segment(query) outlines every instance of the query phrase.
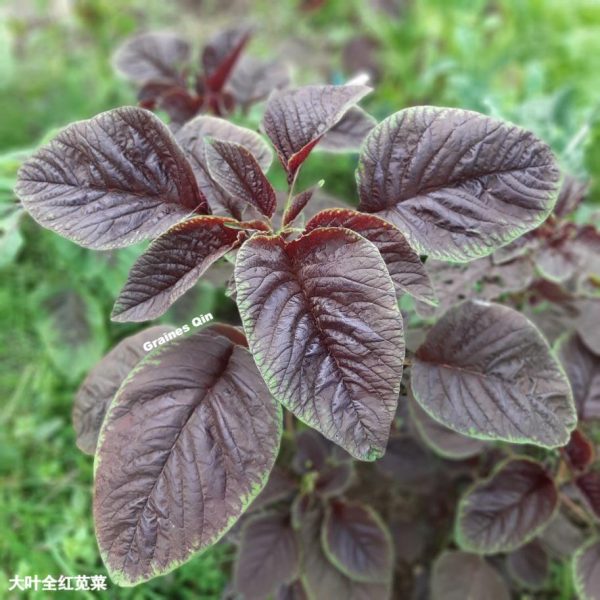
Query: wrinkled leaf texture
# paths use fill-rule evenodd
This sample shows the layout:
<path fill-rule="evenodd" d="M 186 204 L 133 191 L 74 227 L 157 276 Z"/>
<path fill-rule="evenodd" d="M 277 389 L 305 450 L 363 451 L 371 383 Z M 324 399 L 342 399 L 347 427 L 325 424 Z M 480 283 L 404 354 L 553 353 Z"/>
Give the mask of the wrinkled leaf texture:
<path fill-rule="evenodd" d="M 274 145 L 281 162 L 288 174 L 288 179 L 292 181 L 298 169 L 319 141 L 344 115 L 348 109 L 371 91 L 368 87 L 360 85 L 311 85 L 295 89 L 274 92 L 268 100 L 263 119 L 263 129 Z"/>
<path fill-rule="evenodd" d="M 115 303 L 111 317 L 116 321 L 145 321 L 159 317 L 179 298 L 192 287 L 207 269 L 216 261 L 241 244 L 244 238 L 244 233 L 226 225 L 239 223 L 232 219 L 210 215 L 193 218 L 176 225 L 154 241 L 138 259 L 131 269 L 127 281 Z"/>
<path fill-rule="evenodd" d="M 273 188 L 261 169 L 260 165 L 249 150 L 239 144 L 210 138 L 205 146 L 205 151 L 210 174 L 220 187 L 226 191 L 230 196 L 252 205 L 263 215 L 269 218 L 273 216 L 276 206 L 276 196 Z"/>
<path fill-rule="evenodd" d="M 100 434 L 95 466 L 94 517 L 100 552 L 113 581 L 121 585 L 133 585 L 172 570 L 222 537 L 244 511 L 264 486 L 277 454 L 281 433 L 281 408 L 270 395 L 260 376 L 248 351 L 209 327 L 183 339 L 178 339 L 152 353 L 140 362 L 124 383 L 110 407 Z"/>
<path fill-rule="evenodd" d="M 361 460 L 373 460 L 383 455 L 397 404 L 404 352 L 402 319 L 397 307 L 393 285 L 377 249 L 371 243 L 349 230 L 338 228 L 324 228 L 310 232 L 289 243 L 277 236 L 256 235 L 245 243 L 238 253 L 235 270 L 238 306 L 251 350 L 261 373 L 273 395 L 300 419 Z"/>
<path fill-rule="evenodd" d="M 73 426 L 76 434 L 76 444 L 84 452 L 91 455 L 95 453 L 98 436 L 101 427 L 107 410 L 119 387 L 133 368 L 148 353 L 143 347 L 144 343 L 156 339 L 173 330 L 172 326 L 165 326 L 159 325 L 145 330 L 121 340 L 89 373 L 76 393 L 72 413 Z"/>
<path fill-rule="evenodd" d="M 465 262 L 488 254 L 537 226 L 546 219 L 556 201 L 560 176 L 558 167 L 550 149 L 531 133 L 515 126 L 471 111 L 425 106 L 403 110 L 385 119 L 367 136 L 362 149 L 357 175 L 360 202 L 359 210 L 376 214 L 396 225 L 419 253 L 446 260 Z"/>
<path fill-rule="evenodd" d="M 511 308 L 480 301 L 466 301 L 450 309 L 428 333 L 425 341 L 417 351 L 411 373 L 412 390 L 416 399 L 429 415 L 444 425 L 462 434 L 485 440 L 501 440 L 514 443 L 531 443 L 548 448 L 564 446 L 576 424 L 576 416 L 570 387 L 564 372 L 553 356 L 547 343 L 535 326 L 521 314 Z"/>
<path fill-rule="evenodd" d="M 380 252 L 390 274 L 398 295 L 407 293 L 428 304 L 436 304 L 437 300 L 425 268 L 419 257 L 410 246 L 400 231 L 388 222 L 374 215 L 369 215 L 346 209 L 331 209 L 318 213 L 307 222 L 306 227 L 307 232 L 320 227 L 342 227 L 354 231 L 374 244 Z"/>
<path fill-rule="evenodd" d="M 136 107 L 124 107 L 103 113 L 89 120 L 77 122 L 69 126 L 27 160 L 19 170 L 15 191 L 26 209 L 38 223 L 83 246 L 96 249 L 107 249 L 121 247 L 161 234 L 172 225 L 193 212 L 201 214 L 208 212 L 208 205 L 198 189 L 190 166 L 166 126 L 150 112 Z"/>

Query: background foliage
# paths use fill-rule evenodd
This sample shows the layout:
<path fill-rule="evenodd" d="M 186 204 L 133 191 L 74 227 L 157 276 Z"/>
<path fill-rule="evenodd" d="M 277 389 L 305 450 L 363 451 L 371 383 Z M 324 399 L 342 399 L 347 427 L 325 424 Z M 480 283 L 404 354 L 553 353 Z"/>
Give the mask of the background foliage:
<path fill-rule="evenodd" d="M 595 61 L 600 53 L 600 2 L 593 0 L 428 0 L 352 0 L 210 1 L 180 0 L 171 3 L 124 0 L 118 3 L 108 0 L 17 1 L 0 4 L 0 232 L 0 376 L 0 597 L 8 588 L 8 579 L 13 576 L 105 573 L 98 555 L 90 514 L 92 461 L 77 450 L 70 421 L 72 395 L 86 372 L 110 346 L 136 329 L 108 321 L 113 301 L 141 246 L 105 253 L 87 251 L 39 227 L 15 210 L 12 188 L 16 170 L 23 157 L 58 127 L 116 106 L 135 103 L 134 91 L 112 71 L 111 55 L 118 42 L 135 31 L 169 27 L 187 34 L 197 45 L 221 27 L 249 20 L 259 27 L 251 48 L 256 54 L 285 57 L 294 68 L 296 82 L 343 81 L 362 69 L 371 72 L 376 88 L 364 106 L 378 118 L 412 104 L 433 104 L 470 108 L 522 124 L 550 142 L 566 167 L 577 174 L 592 176 L 592 203 L 600 201 L 600 191 L 594 176 L 600 172 L 600 74 Z M 105 597 L 134 598 L 219 598 L 225 584 L 232 551 L 221 545 L 173 573 L 134 590 L 110 590 Z M 236 322 L 235 310 L 220 286 L 207 282 L 172 309 L 161 321 L 179 324 L 210 311 L 215 317 Z M 325 189 L 355 203 L 354 157 L 342 156 L 325 161 L 315 152 L 302 175 L 309 183 L 325 176 Z M 572 598 L 572 585 L 568 573 L 555 573 L 556 598 Z M 254 126 L 261 112 L 259 107 L 245 118 Z M 588 203 L 577 218 L 587 219 L 592 209 Z"/>

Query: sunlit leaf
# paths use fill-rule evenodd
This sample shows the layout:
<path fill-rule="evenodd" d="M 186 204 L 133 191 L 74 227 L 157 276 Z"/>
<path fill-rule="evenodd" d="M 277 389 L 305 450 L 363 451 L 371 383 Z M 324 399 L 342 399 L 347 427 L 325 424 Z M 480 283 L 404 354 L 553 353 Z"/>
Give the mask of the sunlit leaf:
<path fill-rule="evenodd" d="M 506 441 L 514 443 L 532 443 L 545 447 L 556 447 L 565 445 L 576 424 L 576 416 L 570 386 L 564 373 L 541 334 L 524 316 L 511 308 L 479 301 L 467 301 L 449 310 L 428 333 L 425 342 L 417 351 L 411 374 L 412 388 L 415 398 L 428 414 L 444 425 L 460 433 L 481 439 Z"/>
<path fill-rule="evenodd" d="M 111 316 L 114 321 L 144 321 L 153 319 L 161 315 L 198 280 L 213 263 L 240 244 L 243 239 L 243 233 L 226 225 L 230 223 L 235 224 L 235 220 L 214 216 L 200 216 L 188 220 L 175 226 L 153 242 L 132 267 L 127 280 L 117 299 Z"/>
<path fill-rule="evenodd" d="M 437 258 L 462 262 L 484 256 L 539 225 L 549 214 L 557 198 L 560 172 L 550 149 L 531 133 L 515 126 L 471 111 L 426 106 L 406 109 L 387 118 L 370 133 L 363 146 L 357 173 L 361 210 L 377 214 L 395 224 L 406 236 L 409 242 L 418 252 Z"/>
<path fill-rule="evenodd" d="M 402 320 L 396 305 L 395 292 L 384 263 L 374 245 L 354 233 L 340 228 L 322 228 L 288 242 L 277 236 L 256 235 L 244 244 L 238 253 L 235 271 L 238 305 L 251 350 L 261 373 L 273 395 L 299 418 L 361 460 L 373 460 L 383 454 L 397 403 L 404 351 Z"/>
<path fill-rule="evenodd" d="M 42 225 L 83 246 L 98 249 L 121 247 L 158 235 L 193 212 L 204 214 L 208 207 L 196 184 L 191 168 L 166 127 L 151 113 L 140 108 L 124 107 L 103 113 L 91 119 L 70 125 L 28 159 L 19 171 L 16 192 L 28 212 Z"/>
<path fill-rule="evenodd" d="M 220 539 L 246 509 L 263 487 L 277 455 L 281 433 L 281 408 L 267 391 L 249 351 L 208 328 L 183 339 L 179 338 L 160 348 L 141 361 L 124 383 L 108 411 L 99 437 L 95 468 L 94 516 L 100 552 L 113 580 L 120 585 L 132 585 L 170 571 Z"/>

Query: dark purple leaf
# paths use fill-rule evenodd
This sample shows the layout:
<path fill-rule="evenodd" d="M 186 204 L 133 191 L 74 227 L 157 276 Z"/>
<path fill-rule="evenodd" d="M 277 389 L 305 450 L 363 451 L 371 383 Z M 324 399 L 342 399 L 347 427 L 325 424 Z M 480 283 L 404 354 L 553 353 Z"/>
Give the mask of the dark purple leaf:
<path fill-rule="evenodd" d="M 576 332 L 560 339 L 558 343 L 557 352 L 568 376 L 572 388 L 575 401 L 580 418 L 584 420 L 591 419 L 600 419 L 600 356 L 593 354 L 583 342 Z"/>
<path fill-rule="evenodd" d="M 268 392 L 248 351 L 208 328 L 183 339 L 177 339 L 153 352 L 138 365 L 122 387 L 110 407 L 99 437 L 96 457 L 94 511 L 97 536 L 101 554 L 114 582 L 123 585 L 132 585 L 172 570 L 222 537 L 262 489 L 277 456 L 281 431 L 281 408 Z"/>
<path fill-rule="evenodd" d="M 359 210 L 375 213 L 396 225 L 419 253 L 442 259 L 463 262 L 487 255 L 543 222 L 555 203 L 560 173 L 550 149 L 532 134 L 513 125 L 470 111 L 432 107 L 415 107 L 398 112 L 384 120 L 368 136 L 363 147 L 358 170 Z"/>
<path fill-rule="evenodd" d="M 291 475 L 279 467 L 275 466 L 271 472 L 266 485 L 250 506 L 248 511 L 257 511 L 288 498 L 297 491 L 298 487 Z"/>
<path fill-rule="evenodd" d="M 114 66 L 127 78 L 139 84 L 146 84 L 150 82 L 154 84 L 185 85 L 184 72 L 190 57 L 190 48 L 188 43 L 175 34 L 164 32 L 152 32 L 138 35 L 125 41 L 116 52 L 114 58 Z"/>
<path fill-rule="evenodd" d="M 288 174 L 288 180 L 292 180 L 296 172 L 314 147 L 321 139 L 343 116 L 347 110 L 369 92 L 370 88 L 358 85 L 335 86 L 331 85 L 307 86 L 292 90 L 279 91 L 272 94 L 268 101 L 263 119 L 263 128 L 273 143 L 280 159 Z"/>
<path fill-rule="evenodd" d="M 274 512 L 251 517 L 243 527 L 241 541 L 234 568 L 234 588 L 242 593 L 245 600 L 263 600 L 275 592 L 280 585 L 293 581 L 298 574 L 300 563 L 299 550 L 295 532 L 292 528 L 289 515 Z"/>
<path fill-rule="evenodd" d="M 376 464 L 377 469 L 385 475 L 393 479 L 400 488 L 406 490 L 429 490 L 433 486 L 436 469 L 436 463 L 432 459 L 432 455 L 425 450 L 412 436 L 406 435 L 390 437 L 385 454 Z"/>
<path fill-rule="evenodd" d="M 239 58 L 242 51 L 249 40 L 251 35 L 250 29 L 245 28 L 237 28 L 224 31 L 218 34 L 208 42 L 203 51 L 202 58 L 206 87 L 213 92 L 219 92 L 223 88 L 230 76 Z"/>
<path fill-rule="evenodd" d="M 467 301 L 449 310 L 428 333 L 425 342 L 417 351 L 411 373 L 411 383 L 415 398 L 428 414 L 441 423 L 459 433 L 484 440 L 501 440 L 513 443 L 533 443 L 539 446 L 551 448 L 565 445 L 576 424 L 576 413 L 569 384 L 565 375 L 540 332 L 521 314 L 511 308 L 479 301 Z"/>
<path fill-rule="evenodd" d="M 273 158 L 272 151 L 264 139 L 253 131 L 237 126 L 217 117 L 205 116 L 199 116 L 187 123 L 177 132 L 176 137 L 191 165 L 199 187 L 202 192 L 206 197 L 214 213 L 241 218 L 245 207 L 243 203 L 225 193 L 213 180 L 210 174 L 206 163 L 205 148 L 205 141 L 207 137 L 237 143 L 243 146 L 252 153 L 264 171 L 268 170 Z"/>
<path fill-rule="evenodd" d="M 502 463 L 488 479 L 477 483 L 463 496 L 459 504 L 457 516 L 457 541 L 463 549 L 484 554 L 492 554 L 514 550 L 531 540 L 552 518 L 558 503 L 558 493 L 553 480 L 539 463 L 525 458 L 515 458 Z"/>
<path fill-rule="evenodd" d="M 322 469 L 315 483 L 315 491 L 321 498 L 327 498 L 341 495 L 351 484 L 354 471 L 353 466 L 351 462 L 344 462 L 340 464 L 328 464 Z"/>
<path fill-rule="evenodd" d="M 130 271 L 127 281 L 115 303 L 111 317 L 114 321 L 145 321 L 159 317 L 180 297 L 195 284 L 202 275 L 213 263 L 238 246 L 244 240 L 244 234 L 237 229 L 227 227 L 227 223 L 236 224 L 235 220 L 211 215 L 196 217 L 176 225 L 152 243 L 148 249 L 138 259 Z"/>
<path fill-rule="evenodd" d="M 592 538 L 577 550 L 573 558 L 573 577 L 579 600 L 597 600 L 600 596 L 600 539 L 596 538 Z"/>
<path fill-rule="evenodd" d="M 571 557 L 578 547 L 583 541 L 584 535 L 581 529 L 575 525 L 561 513 L 557 511 L 556 515 L 540 534 L 539 538 L 546 550 L 554 557 L 560 560 Z"/>
<path fill-rule="evenodd" d="M 590 351 L 594 353 L 597 357 L 600 356 L 600 327 L 597 326 L 600 321 L 600 298 L 581 300 L 577 305 L 577 309 L 579 314 L 576 320 L 575 325 L 581 339 Z"/>
<path fill-rule="evenodd" d="M 271 92 L 288 87 L 290 80 L 289 70 L 283 62 L 275 61 L 266 61 L 250 56 L 243 56 L 236 65 L 225 88 L 231 92 L 237 103 L 246 108 L 252 104 L 268 97 Z"/>
<path fill-rule="evenodd" d="M 373 460 L 383 455 L 397 403 L 404 353 L 402 318 L 397 308 L 395 293 L 384 263 L 375 247 L 355 233 L 342 228 L 325 228 L 312 231 L 289 243 L 277 236 L 256 235 L 246 242 L 238 252 L 235 270 L 238 306 L 252 352 L 263 376 L 274 396 L 299 418 L 360 460 Z"/>
<path fill-rule="evenodd" d="M 595 460 L 595 451 L 592 443 L 578 428 L 572 432 L 568 445 L 567 444 L 562 450 L 571 468 L 576 471 L 584 471 Z"/>
<path fill-rule="evenodd" d="M 206 161 L 212 178 L 228 195 L 235 199 L 252 205 L 262 214 L 270 218 L 275 213 L 276 201 L 275 191 L 264 174 L 259 164 L 250 151 L 240 144 L 209 138 L 209 142 L 205 144 Z"/>
<path fill-rule="evenodd" d="M 305 190 L 294 196 L 291 201 L 289 208 L 285 210 L 282 219 L 282 226 L 286 227 L 292 224 L 293 222 L 305 208 L 313 196 L 315 190 L 322 186 L 323 182 L 320 182 L 318 185 Z"/>
<path fill-rule="evenodd" d="M 592 511 L 598 520 L 600 520 L 600 471 L 591 471 L 580 476 L 576 479 L 575 483 L 589 507 Z"/>
<path fill-rule="evenodd" d="M 442 457 L 457 460 L 462 460 L 479 454 L 486 448 L 486 442 L 465 436 L 450 429 L 429 416 L 414 399 L 411 393 L 408 398 L 411 415 L 418 431 L 426 444 L 435 452 Z"/>
<path fill-rule="evenodd" d="M 297 473 L 302 474 L 314 470 L 319 471 L 325 466 L 329 453 L 329 449 L 327 440 L 315 430 L 307 429 L 299 432 L 295 438 L 295 453 L 292 462 L 292 466 Z"/>
<path fill-rule="evenodd" d="M 124 339 L 115 346 L 89 373 L 77 392 L 75 397 L 72 414 L 72 419 L 77 438 L 76 442 L 78 447 L 84 452 L 91 455 L 95 453 L 98 436 L 105 414 L 119 387 L 136 364 L 147 354 L 148 349 L 143 347 L 175 329 L 169 326 L 155 326 Z"/>
<path fill-rule="evenodd" d="M 309 220 L 305 227 L 307 232 L 320 227 L 342 227 L 354 231 L 374 244 L 381 254 L 394 284 L 398 296 L 407 293 L 424 302 L 435 304 L 437 300 L 424 266 L 419 257 L 409 245 L 399 230 L 392 225 L 376 216 L 363 214 L 349 209 L 330 209 L 319 213 Z"/>
<path fill-rule="evenodd" d="M 556 204 L 554 208 L 554 213 L 560 217 L 565 217 L 574 211 L 583 200 L 587 192 L 588 186 L 587 182 L 579 180 L 572 176 L 567 175 L 564 179 L 562 184 Z"/>
<path fill-rule="evenodd" d="M 357 152 L 361 146 L 366 137 L 377 124 L 376 120 L 360 107 L 355 106 L 348 109 L 342 118 L 322 138 L 317 147 L 320 150 L 325 150 L 331 152 Z"/>
<path fill-rule="evenodd" d="M 458 551 L 445 551 L 434 563 L 431 579 L 431 600 L 510 600 L 510 592 L 505 582 L 498 572 L 480 556 Z"/>
<path fill-rule="evenodd" d="M 534 540 L 522 547 L 507 556 L 507 564 L 508 570 L 512 577 L 526 588 L 535 590 L 543 587 L 549 576 L 550 564 L 548 555 L 539 541 Z"/>
<path fill-rule="evenodd" d="M 101 249 L 121 247 L 158 235 L 192 212 L 205 213 L 208 207 L 195 182 L 191 168 L 168 130 L 152 113 L 139 108 L 125 107 L 103 113 L 89 120 L 75 123 L 66 128 L 25 162 L 19 171 L 15 190 L 29 213 L 42 225 L 86 247 Z"/>
<path fill-rule="evenodd" d="M 310 600 L 303 585 L 300 580 L 298 580 L 290 584 L 282 586 L 278 591 L 276 597 L 275 595 L 275 600 Z"/>
<path fill-rule="evenodd" d="M 304 586 L 310 598 L 327 599 L 359 600 L 389 600 L 390 596 L 391 580 L 376 583 L 359 581 L 348 577 L 332 564 L 324 550 L 321 542 L 322 532 L 322 509 L 315 507 L 307 512 L 302 520 L 299 535 L 301 540 L 303 561 L 302 568 Z"/>
<path fill-rule="evenodd" d="M 201 98 L 191 95 L 185 88 L 172 87 L 161 95 L 157 100 L 157 107 L 167 113 L 174 124 L 180 126 L 192 119 L 198 112 L 202 105 Z"/>
<path fill-rule="evenodd" d="M 330 561 L 342 572 L 354 580 L 361 581 L 381 582 L 391 579 L 393 560 L 393 547 L 389 531 L 378 515 L 369 506 L 341 501 L 333 501 L 328 505 L 322 527 L 322 536 L 323 548 Z"/>

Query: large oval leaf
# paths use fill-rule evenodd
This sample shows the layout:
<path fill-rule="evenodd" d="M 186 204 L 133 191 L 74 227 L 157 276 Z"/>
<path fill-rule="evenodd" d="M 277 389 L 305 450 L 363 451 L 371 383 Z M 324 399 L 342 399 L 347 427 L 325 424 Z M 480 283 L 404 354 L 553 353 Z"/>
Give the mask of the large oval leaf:
<path fill-rule="evenodd" d="M 549 148 L 531 133 L 515 126 L 471 111 L 432 107 L 415 107 L 398 112 L 381 122 L 368 136 L 364 143 L 357 173 L 360 200 L 359 209 L 379 215 L 397 226 L 417 251 L 438 258 L 462 262 L 483 256 L 539 225 L 549 214 L 557 198 L 560 174 L 555 160 Z"/>
<path fill-rule="evenodd" d="M 412 390 L 417 401 L 436 420 L 460 433 L 481 439 L 500 440 L 516 443 L 532 443 L 545 447 L 556 447 L 565 445 L 576 424 L 576 416 L 570 387 L 562 369 L 553 356 L 547 343 L 535 326 L 515 310 L 502 306 L 479 301 L 468 301 L 450 309 L 429 332 L 424 343 L 417 351 L 411 374 Z"/>
<path fill-rule="evenodd" d="M 300 554 L 295 532 L 292 527 L 289 514 L 272 512 L 251 517 L 244 525 L 234 570 L 234 585 L 236 590 L 242 594 L 245 600 L 262 600 L 272 595 L 280 585 L 288 583 L 297 577 L 300 566 Z"/>
<path fill-rule="evenodd" d="M 489 478 L 474 485 L 461 499 L 457 516 L 457 540 L 462 549 L 485 554 L 492 554 L 512 551 L 529 541 L 551 520 L 558 505 L 558 493 L 553 480 L 539 463 L 529 459 L 520 458 L 509 460 L 499 466 Z"/>
<path fill-rule="evenodd" d="M 261 373 L 273 395 L 299 418 L 361 460 L 373 460 L 383 455 L 397 404 L 404 352 L 402 320 L 397 308 L 394 287 L 379 252 L 372 244 L 353 232 L 340 228 L 322 228 L 288 243 L 278 236 L 256 235 L 244 244 L 238 253 L 235 271 L 238 305 L 251 350 Z"/>
<path fill-rule="evenodd" d="M 125 107 L 103 113 L 89 120 L 75 123 L 66 128 L 25 162 L 19 171 L 15 191 L 30 214 L 42 225 L 85 247 L 106 249 L 124 246 L 158 235 L 192 212 L 207 213 L 208 207 L 197 186 L 190 166 L 165 125 L 151 113 L 139 108 Z"/>
<path fill-rule="evenodd" d="M 393 563 L 393 547 L 389 531 L 378 515 L 370 507 L 354 503 L 348 503 L 340 500 L 331 502 L 327 508 L 322 527 L 322 539 L 323 549 L 332 563 L 341 571 L 351 578 L 360 581 L 380 582 L 390 580 Z"/>
<path fill-rule="evenodd" d="M 76 435 L 77 446 L 84 452 L 91 455 L 95 453 L 98 435 L 107 410 L 117 391 L 131 370 L 148 352 L 144 345 L 157 339 L 173 330 L 171 326 L 155 326 L 121 340 L 90 372 L 78 390 L 75 398 L 72 413 L 72 420 Z"/>
<path fill-rule="evenodd" d="M 578 596 L 580 600 L 600 600 L 600 539 L 594 538 L 578 549 L 573 558 L 573 570 L 574 580 Z"/>
<path fill-rule="evenodd" d="M 371 91 L 368 87 L 360 85 L 311 85 L 292 90 L 278 91 L 272 94 L 267 103 L 263 119 L 263 129 L 273 143 L 281 162 L 288 174 L 288 180 L 292 180 L 298 169 L 319 141 L 344 115 L 348 109 Z"/>
<path fill-rule="evenodd" d="M 190 56 L 190 48 L 188 43 L 175 34 L 167 32 L 149 32 L 130 38 L 116 51 L 114 59 L 115 67 L 124 75 L 131 80 L 140 84 L 144 84 L 149 82 L 176 85 L 185 85 L 185 78 L 183 73 Z"/>
<path fill-rule="evenodd" d="M 232 219 L 210 215 L 192 218 L 175 226 L 153 242 L 132 267 L 125 285 L 116 301 L 111 317 L 116 321 L 146 321 L 160 316 L 180 297 L 191 288 L 207 269 L 216 261 L 239 245 L 245 236 L 242 231 L 226 226 L 238 223 Z"/>
<path fill-rule="evenodd" d="M 96 456 L 94 510 L 97 537 L 102 557 L 113 580 L 121 585 L 132 585 L 170 571 L 223 536 L 264 486 L 277 454 L 281 432 L 281 408 L 268 392 L 247 350 L 209 329 L 172 342 L 152 353 L 137 366 L 125 382 L 110 407 L 100 434 Z"/>
<path fill-rule="evenodd" d="M 572 389 L 578 412 L 581 419 L 600 419 L 600 357 L 590 351 L 576 332 L 560 338 L 557 350 L 559 357 L 567 373 Z"/>
<path fill-rule="evenodd" d="M 510 600 L 510 592 L 505 582 L 496 570 L 492 567 L 480 556 L 458 551 L 447 551 L 438 558 L 434 564 L 431 582 L 431 600 Z"/>
<path fill-rule="evenodd" d="M 374 215 L 366 215 L 350 209 L 330 209 L 318 213 L 306 223 L 306 232 L 319 227 L 344 227 L 356 232 L 374 244 L 378 249 L 387 267 L 398 294 L 408 293 L 416 298 L 429 304 L 436 304 L 436 296 L 424 266 L 419 257 L 411 247 L 398 229 L 386 221 Z"/>

